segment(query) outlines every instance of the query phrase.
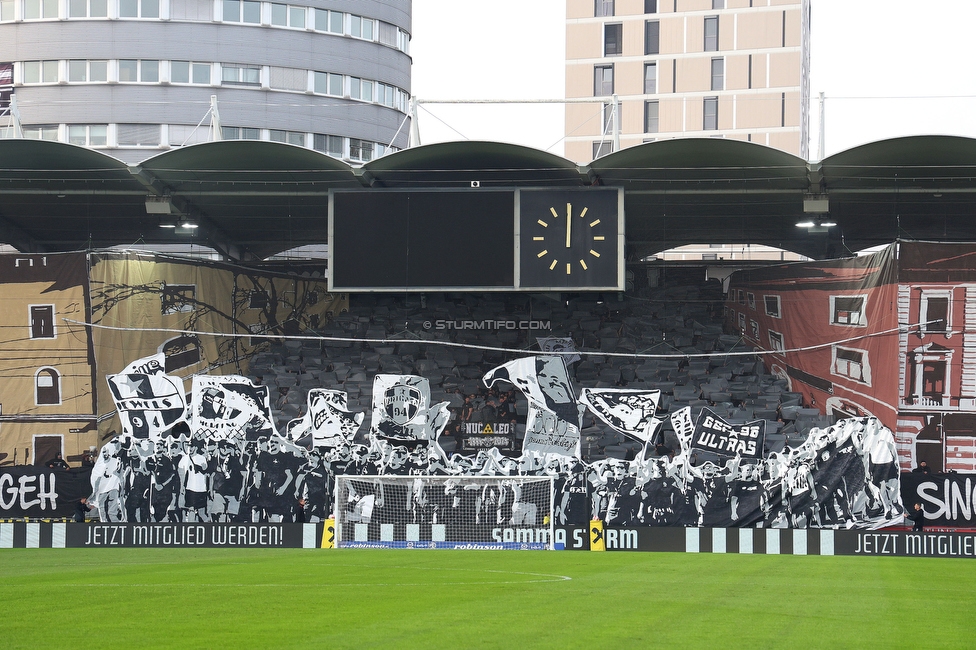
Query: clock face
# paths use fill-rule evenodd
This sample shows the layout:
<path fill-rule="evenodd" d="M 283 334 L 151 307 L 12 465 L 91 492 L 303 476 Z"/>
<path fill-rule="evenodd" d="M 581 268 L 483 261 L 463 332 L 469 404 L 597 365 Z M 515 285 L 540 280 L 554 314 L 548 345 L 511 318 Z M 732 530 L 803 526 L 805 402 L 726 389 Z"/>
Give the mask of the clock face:
<path fill-rule="evenodd" d="M 583 190 L 550 190 L 538 191 L 524 190 L 520 191 L 519 288 L 548 288 L 620 289 L 619 267 L 620 257 L 619 242 L 618 191 L 615 187 Z"/>

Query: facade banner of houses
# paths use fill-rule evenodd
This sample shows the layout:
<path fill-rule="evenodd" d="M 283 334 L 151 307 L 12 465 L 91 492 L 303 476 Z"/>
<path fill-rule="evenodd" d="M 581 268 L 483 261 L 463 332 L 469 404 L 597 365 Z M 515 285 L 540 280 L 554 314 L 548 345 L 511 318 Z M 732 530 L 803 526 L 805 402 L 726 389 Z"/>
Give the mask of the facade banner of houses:
<path fill-rule="evenodd" d="M 268 339 L 246 336 L 250 334 L 272 335 L 277 334 L 301 335 L 327 321 L 331 316 L 348 309 L 348 295 L 329 293 L 324 279 L 280 274 L 225 264 L 134 252 L 93 254 L 91 261 L 91 322 L 97 325 L 129 326 L 135 329 L 93 329 L 92 335 L 98 355 L 99 374 L 103 376 L 120 372 L 131 359 L 163 353 L 166 374 L 185 379 L 195 374 L 244 374 L 251 354 L 268 345 Z M 109 393 L 98 392 L 99 431 L 101 435 L 120 430 L 117 417 L 109 417 L 116 408 Z M 207 336 L 195 332 L 221 332 L 232 336 Z M 155 329 L 184 331 L 180 332 L 150 331 Z"/>
<path fill-rule="evenodd" d="M 741 331 L 743 337 L 757 349 L 772 352 L 763 358 L 769 371 L 789 380 L 792 391 L 803 393 L 803 405 L 837 417 L 876 416 L 895 432 L 900 466 L 904 472 L 925 461 L 933 471 L 976 472 L 976 245 L 899 241 L 874 254 L 839 260 L 791 264 L 733 274 L 726 306 L 727 324 Z"/>
<path fill-rule="evenodd" d="M 0 317 L 6 335 L 0 343 L 0 407 L 0 465 L 44 464 L 59 453 L 74 468 L 99 447 L 108 433 L 146 424 L 142 412 L 133 400 L 145 394 L 151 372 L 128 367 L 133 359 L 161 359 L 162 370 L 176 385 L 196 373 L 219 375 L 246 373 L 251 354 L 268 346 L 268 341 L 249 334 L 303 334 L 348 308 L 348 295 L 329 293 L 323 278 L 301 273 L 285 273 L 272 269 L 249 269 L 201 260 L 132 252 L 25 254 L 0 254 Z M 141 380 L 148 382 L 141 393 L 109 390 Z M 128 406 L 125 428 L 118 417 L 116 398 Z M 110 375 L 120 380 L 114 384 L 106 382 Z M 208 336 L 213 331 L 231 336 Z"/>
<path fill-rule="evenodd" d="M 42 464 L 60 454 L 76 467 L 84 454 L 96 447 L 94 352 L 89 332 L 69 326 L 64 319 L 87 321 L 87 261 L 84 253 L 59 254 L 0 254 L 0 320 L 4 334 L 0 343 L 0 406 L 0 465 Z"/>

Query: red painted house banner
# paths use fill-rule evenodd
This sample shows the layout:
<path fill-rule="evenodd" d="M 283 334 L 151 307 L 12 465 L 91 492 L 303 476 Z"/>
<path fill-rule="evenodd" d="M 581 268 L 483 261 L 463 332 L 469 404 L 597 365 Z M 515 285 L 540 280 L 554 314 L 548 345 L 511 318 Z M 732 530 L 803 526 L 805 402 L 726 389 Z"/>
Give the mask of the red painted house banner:
<path fill-rule="evenodd" d="M 924 460 L 932 469 L 976 473 L 976 244 L 951 244 L 897 241 L 877 253 L 852 258 L 782 265 L 732 274 L 726 306 L 727 324 L 758 350 L 766 351 L 765 366 L 774 374 L 788 379 L 791 390 L 802 393 L 804 405 L 838 417 L 874 415 L 895 432 L 901 470 L 908 471 Z"/>

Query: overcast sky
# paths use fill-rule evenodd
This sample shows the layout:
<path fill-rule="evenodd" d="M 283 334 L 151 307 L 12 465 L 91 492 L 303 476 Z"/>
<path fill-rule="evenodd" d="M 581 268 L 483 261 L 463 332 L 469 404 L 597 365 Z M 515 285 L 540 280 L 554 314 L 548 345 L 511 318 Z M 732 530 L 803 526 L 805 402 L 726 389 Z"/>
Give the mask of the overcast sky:
<path fill-rule="evenodd" d="M 826 93 L 826 155 L 870 141 L 912 134 L 949 134 L 976 137 L 976 76 L 969 71 L 969 44 L 976 18 L 976 0 L 812 0 L 811 158 L 818 158 L 818 93 Z M 419 99 L 539 99 L 564 97 L 565 0 L 413 0 L 413 92 Z M 422 143 L 468 138 L 513 142 L 563 154 L 563 105 L 429 105 L 421 107 L 419 120 Z"/>

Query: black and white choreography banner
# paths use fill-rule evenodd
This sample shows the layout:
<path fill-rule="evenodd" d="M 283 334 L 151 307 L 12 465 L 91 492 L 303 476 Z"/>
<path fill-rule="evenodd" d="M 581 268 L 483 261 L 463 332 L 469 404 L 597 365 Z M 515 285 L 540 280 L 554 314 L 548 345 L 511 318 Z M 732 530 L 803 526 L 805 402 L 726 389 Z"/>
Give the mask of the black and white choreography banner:
<path fill-rule="evenodd" d="M 178 387 L 149 357 L 107 378 L 126 427 L 121 435 L 104 444 L 92 475 L 92 497 L 104 522 L 260 522 L 321 521 L 333 513 L 336 475 L 552 476 L 555 480 L 554 523 L 560 526 L 585 525 L 594 518 L 613 526 L 694 526 L 788 528 L 874 528 L 900 523 L 903 518 L 893 435 L 874 418 L 848 419 L 826 429 L 814 429 L 802 444 L 779 453 L 765 453 L 763 424 L 731 425 L 706 409 L 693 421 L 690 407 L 668 415 L 680 445 L 670 455 L 655 456 L 652 443 L 663 422 L 657 416 L 659 391 L 585 388 L 576 396 L 563 358 L 533 355 L 502 364 L 483 376 L 485 386 L 512 384 L 528 401 L 526 432 L 519 458 L 505 457 L 496 449 L 447 454 L 436 441 L 451 417 L 446 403 L 432 403 L 428 379 L 414 375 L 375 375 L 369 426 L 364 413 L 351 411 L 344 391 L 324 388 L 309 390 L 307 412 L 277 432 L 271 413 L 268 389 L 236 376 L 194 376 L 191 409 L 172 395 Z M 588 412 L 611 429 L 644 445 L 632 460 L 606 459 L 586 464 L 580 458 L 580 436 L 583 414 Z M 450 495 L 423 493 L 441 488 L 418 488 L 401 501 L 407 516 L 438 520 L 438 505 L 452 501 Z M 373 514 L 368 499 L 360 499 L 358 517 L 368 525 Z M 473 500 L 470 507 L 477 518 L 488 504 Z M 366 426 L 365 444 L 356 435 Z"/>

